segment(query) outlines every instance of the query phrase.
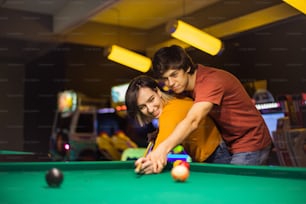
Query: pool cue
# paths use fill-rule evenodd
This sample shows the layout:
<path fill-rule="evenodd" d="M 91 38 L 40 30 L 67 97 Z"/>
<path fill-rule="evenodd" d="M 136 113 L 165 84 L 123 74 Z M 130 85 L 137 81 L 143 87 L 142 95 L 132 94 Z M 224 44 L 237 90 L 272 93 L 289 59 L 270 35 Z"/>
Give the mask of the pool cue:
<path fill-rule="evenodd" d="M 153 141 L 150 141 L 144 153 L 143 157 L 146 157 L 147 155 L 151 150 L 154 144 Z M 142 163 L 139 163 L 135 169 L 135 173 L 139 174 L 142 166 Z"/>

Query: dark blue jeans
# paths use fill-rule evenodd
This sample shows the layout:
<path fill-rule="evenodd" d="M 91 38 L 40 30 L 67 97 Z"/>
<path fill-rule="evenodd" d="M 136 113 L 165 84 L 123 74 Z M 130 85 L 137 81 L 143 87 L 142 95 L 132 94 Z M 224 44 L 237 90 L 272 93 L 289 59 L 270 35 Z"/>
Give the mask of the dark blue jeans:
<path fill-rule="evenodd" d="M 225 143 L 222 141 L 220 144 L 213 153 L 213 154 L 204 161 L 206 163 L 214 163 L 225 164 L 229 164 L 231 161 L 232 157 L 230 152 L 229 152 L 227 147 Z"/>
<path fill-rule="evenodd" d="M 237 153 L 232 155 L 232 159 L 230 163 L 232 164 L 245 165 L 266 165 L 271 150 L 271 146 L 269 146 L 265 148 L 264 149 L 253 152 L 249 152 Z"/>

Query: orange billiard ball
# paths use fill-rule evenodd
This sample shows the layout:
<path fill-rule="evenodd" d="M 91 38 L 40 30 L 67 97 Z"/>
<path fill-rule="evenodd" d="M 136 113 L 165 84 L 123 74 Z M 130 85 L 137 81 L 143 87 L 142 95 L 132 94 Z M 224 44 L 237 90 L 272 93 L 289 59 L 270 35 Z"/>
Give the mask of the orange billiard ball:
<path fill-rule="evenodd" d="M 175 167 L 179 165 L 181 165 L 185 166 L 189 169 L 190 169 L 190 165 L 189 162 L 182 160 L 177 160 L 173 163 L 173 167 Z"/>
<path fill-rule="evenodd" d="M 181 182 L 185 182 L 189 176 L 189 170 L 186 166 L 182 165 L 178 165 L 178 166 L 173 167 L 171 171 L 171 175 L 174 180 L 177 181 Z"/>
<path fill-rule="evenodd" d="M 175 160 L 173 163 L 173 167 L 175 167 L 179 165 L 184 161 L 182 160 Z"/>

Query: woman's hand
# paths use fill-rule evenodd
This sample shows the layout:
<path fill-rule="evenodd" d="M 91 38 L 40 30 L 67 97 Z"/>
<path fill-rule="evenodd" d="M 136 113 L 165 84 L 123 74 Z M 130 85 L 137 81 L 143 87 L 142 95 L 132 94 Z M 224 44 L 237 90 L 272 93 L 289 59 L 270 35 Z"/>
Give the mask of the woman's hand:
<path fill-rule="evenodd" d="M 136 166 L 135 172 L 139 174 L 150 174 L 155 173 L 153 168 L 153 163 L 146 157 L 143 157 L 139 158 L 139 159 L 135 161 L 135 168 Z"/>

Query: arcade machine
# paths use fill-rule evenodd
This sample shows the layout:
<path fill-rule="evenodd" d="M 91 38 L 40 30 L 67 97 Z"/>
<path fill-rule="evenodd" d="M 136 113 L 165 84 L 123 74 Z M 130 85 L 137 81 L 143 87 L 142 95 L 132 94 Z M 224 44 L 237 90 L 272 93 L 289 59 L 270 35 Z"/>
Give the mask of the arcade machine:
<path fill-rule="evenodd" d="M 278 162 L 274 165 L 289 166 L 293 166 L 306 167 L 306 129 L 302 122 L 305 118 L 301 117 L 302 113 L 303 104 L 305 104 L 305 100 L 300 97 L 299 100 L 295 100 L 294 96 L 288 95 L 285 97 L 280 97 L 275 101 L 269 100 L 261 101 L 256 104 L 257 109 L 260 111 L 270 132 L 274 147 L 272 150 L 272 156 L 274 153 Z M 267 93 L 262 92 L 261 97 L 256 98 L 265 99 L 270 98 Z"/>
<path fill-rule="evenodd" d="M 137 145 L 132 141 L 121 131 L 115 108 L 105 107 L 102 108 L 102 101 L 98 99 L 89 98 L 82 94 L 69 90 L 67 90 L 62 92 L 58 93 L 58 105 L 54 120 L 50 142 L 50 150 L 51 158 L 56 161 L 65 160 L 71 161 L 80 160 L 120 160 L 121 154 L 126 148 L 133 147 L 137 147 Z"/>
<path fill-rule="evenodd" d="M 71 90 L 68 90 L 58 93 L 58 100 L 57 109 L 54 120 L 50 142 L 50 150 L 51 156 L 53 160 L 94 160 L 97 150 L 96 144 L 97 128 L 95 122 L 97 119 L 97 110 L 95 106 L 86 105 L 82 105 L 82 95 L 79 94 Z"/>

